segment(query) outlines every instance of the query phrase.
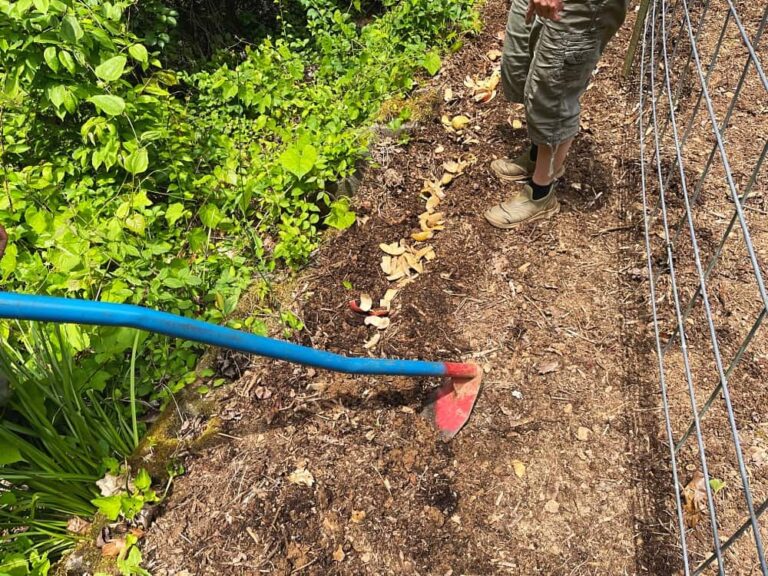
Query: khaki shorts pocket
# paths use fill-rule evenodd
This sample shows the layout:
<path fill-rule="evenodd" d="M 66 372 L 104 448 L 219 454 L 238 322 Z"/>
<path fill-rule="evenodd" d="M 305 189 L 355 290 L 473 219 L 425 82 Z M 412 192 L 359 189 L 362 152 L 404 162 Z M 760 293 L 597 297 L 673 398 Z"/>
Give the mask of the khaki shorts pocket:
<path fill-rule="evenodd" d="M 596 33 L 588 38 L 581 37 L 577 39 L 566 42 L 563 64 L 562 79 L 571 89 L 583 84 L 583 88 L 585 88 L 600 56 L 600 44 Z"/>

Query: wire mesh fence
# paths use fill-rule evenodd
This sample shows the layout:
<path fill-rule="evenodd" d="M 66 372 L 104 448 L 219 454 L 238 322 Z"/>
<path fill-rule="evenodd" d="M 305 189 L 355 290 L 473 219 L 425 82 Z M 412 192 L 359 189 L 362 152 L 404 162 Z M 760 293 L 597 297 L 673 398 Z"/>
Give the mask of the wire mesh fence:
<path fill-rule="evenodd" d="M 760 329 L 768 309 L 764 264 L 768 254 L 768 214 L 765 203 L 765 161 L 768 150 L 768 80 L 762 63 L 768 53 L 763 38 L 768 19 L 768 3 L 727 0 L 650 0 L 640 35 L 639 143 L 651 309 L 656 343 L 665 441 L 669 448 L 671 489 L 668 525 L 679 545 L 682 574 L 768 574 L 766 509 L 768 505 L 768 386 L 762 376 L 768 364 L 765 336 Z"/>

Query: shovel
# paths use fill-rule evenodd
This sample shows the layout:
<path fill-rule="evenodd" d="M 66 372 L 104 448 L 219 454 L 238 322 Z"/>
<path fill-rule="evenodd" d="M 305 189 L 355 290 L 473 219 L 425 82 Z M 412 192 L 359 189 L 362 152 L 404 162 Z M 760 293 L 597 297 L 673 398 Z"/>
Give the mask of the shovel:
<path fill-rule="evenodd" d="M 482 371 L 477 365 L 470 363 L 433 362 L 414 360 L 397 360 L 350 357 L 244 332 L 197 320 L 133 305 L 0 292 L 0 318 L 65 323 L 126 327 L 157 333 L 210 345 L 343 373 L 419 377 L 444 377 L 444 383 L 430 394 L 423 414 L 434 423 L 444 441 L 450 441 L 468 421 L 480 389 Z"/>

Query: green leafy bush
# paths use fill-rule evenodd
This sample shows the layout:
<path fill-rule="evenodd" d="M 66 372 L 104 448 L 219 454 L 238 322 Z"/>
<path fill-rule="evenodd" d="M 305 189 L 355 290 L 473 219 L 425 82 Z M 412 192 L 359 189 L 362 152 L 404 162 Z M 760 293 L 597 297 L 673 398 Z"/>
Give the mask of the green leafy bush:
<path fill-rule="evenodd" d="M 5 289 L 143 305 L 218 322 L 227 321 L 241 294 L 257 277 L 267 291 L 266 277 L 276 265 L 301 266 L 316 247 L 324 227 L 347 228 L 355 222 L 347 198 L 332 195 L 332 184 L 352 175 L 366 156 L 373 124 L 385 99 L 410 92 L 418 74 L 434 74 L 440 69 L 440 49 L 455 46 L 462 31 L 477 25 L 473 0 L 385 0 L 379 16 L 363 26 L 354 20 L 359 1 L 346 11 L 330 0 L 298 0 L 305 16 L 284 23 L 280 33 L 238 52 L 222 52 L 186 71 L 164 69 L 162 50 L 170 50 L 177 13 L 157 0 L 135 6 L 123 0 L 0 0 L 0 221 L 11 236 L 0 270 Z M 106 459 L 127 455 L 139 436 L 138 416 L 146 402 L 155 406 L 191 380 L 199 346 L 118 328 L 40 327 L 24 333 L 3 326 L 0 370 L 7 370 L 16 393 L 0 413 L 0 503 L 0 534 L 11 525 L 8 514 L 29 520 L 28 540 L 50 532 L 49 549 L 55 553 L 72 542 L 63 525 L 66 515 L 91 513 L 95 480 L 103 473 Z M 128 11 L 137 12 L 148 38 L 139 38 L 129 27 Z M 277 311 L 288 336 L 302 324 L 286 311 Z M 27 574 L 46 559 L 28 557 Z M 48 524 L 29 519 L 44 510 Z M 126 368 L 128 356 L 137 361 L 135 371 Z M 28 347 L 29 359 L 16 351 Z"/>

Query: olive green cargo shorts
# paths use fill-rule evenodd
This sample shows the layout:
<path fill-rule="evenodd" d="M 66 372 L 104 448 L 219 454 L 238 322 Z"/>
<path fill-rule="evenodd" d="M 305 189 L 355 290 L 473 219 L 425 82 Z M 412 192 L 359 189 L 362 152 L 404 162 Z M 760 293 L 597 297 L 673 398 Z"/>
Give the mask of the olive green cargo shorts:
<path fill-rule="evenodd" d="M 629 0 L 564 0 L 560 21 L 536 18 L 530 26 L 524 22 L 529 0 L 512 0 L 507 23 L 501 70 L 503 90 L 508 100 L 525 105 L 529 137 L 534 144 L 554 146 L 576 135 L 579 130 L 580 98 L 586 89 L 596 65 L 606 45 L 624 21 Z"/>

